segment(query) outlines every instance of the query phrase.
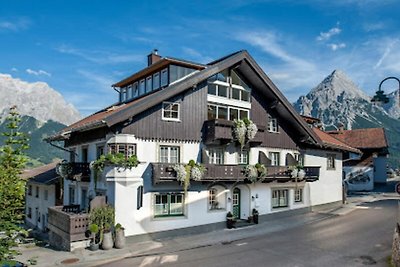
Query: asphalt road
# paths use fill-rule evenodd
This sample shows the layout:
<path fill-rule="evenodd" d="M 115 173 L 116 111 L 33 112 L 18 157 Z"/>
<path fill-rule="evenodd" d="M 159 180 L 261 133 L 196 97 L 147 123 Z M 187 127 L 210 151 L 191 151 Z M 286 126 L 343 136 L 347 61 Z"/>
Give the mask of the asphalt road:
<path fill-rule="evenodd" d="M 391 244 L 397 210 L 397 200 L 382 200 L 364 204 L 350 214 L 332 217 L 328 219 L 300 226 L 296 228 L 225 244 L 221 244 L 177 252 L 173 254 L 163 254 L 143 257 L 129 258 L 103 266 L 138 266 L 142 267 L 157 266 L 188 266 L 192 267 L 199 266 L 286 266 L 326 266 L 330 267 L 339 266 L 388 266 L 386 260 L 391 252 Z"/>

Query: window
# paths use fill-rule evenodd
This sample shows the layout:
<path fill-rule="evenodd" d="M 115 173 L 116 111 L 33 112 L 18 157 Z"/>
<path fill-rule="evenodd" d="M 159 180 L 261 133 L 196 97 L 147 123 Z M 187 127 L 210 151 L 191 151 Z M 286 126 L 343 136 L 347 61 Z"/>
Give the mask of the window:
<path fill-rule="evenodd" d="M 184 211 L 184 198 L 182 193 L 166 193 L 162 194 L 155 194 L 154 215 L 155 217 L 172 216 L 182 216 Z"/>
<path fill-rule="evenodd" d="M 48 190 L 45 190 L 44 193 L 44 200 L 48 200 Z"/>
<path fill-rule="evenodd" d="M 128 85 L 127 88 L 127 95 L 126 93 L 127 97 L 126 96 L 127 100 L 128 100 L 132 98 L 132 85 Z"/>
<path fill-rule="evenodd" d="M 208 94 L 227 98 L 234 99 L 234 100 L 250 102 L 251 89 L 248 85 L 243 82 L 241 78 L 233 71 L 230 72 L 230 77 L 228 70 L 226 70 L 213 76 L 208 79 Z"/>
<path fill-rule="evenodd" d="M 273 190 L 272 193 L 272 208 L 288 207 L 288 190 L 286 189 L 280 189 L 278 190 Z"/>
<path fill-rule="evenodd" d="M 127 100 L 127 89 L 128 88 L 125 87 L 121 88 L 120 95 L 121 102 L 123 102 Z"/>
<path fill-rule="evenodd" d="M 143 79 L 144 80 L 140 80 L 139 87 L 139 95 L 144 95 L 145 93 L 145 80 Z"/>
<path fill-rule="evenodd" d="M 132 87 L 132 97 L 134 98 L 138 96 L 139 95 L 138 84 L 139 83 L 135 82 Z"/>
<path fill-rule="evenodd" d="M 40 187 L 36 186 L 36 193 L 35 197 L 38 198 L 39 198 L 39 188 Z"/>
<path fill-rule="evenodd" d="M 167 86 L 168 84 L 168 69 L 163 69 L 161 72 L 161 87 Z"/>
<path fill-rule="evenodd" d="M 82 153 L 81 158 L 82 162 L 88 162 L 88 148 L 86 147 L 82 147 Z"/>
<path fill-rule="evenodd" d="M 211 188 L 209 191 L 209 204 L 210 210 L 218 209 L 217 192 L 218 192 L 216 188 Z"/>
<path fill-rule="evenodd" d="M 180 161 L 180 147 L 178 146 L 160 146 L 159 161 L 159 162 L 164 163 L 179 163 Z"/>
<path fill-rule="evenodd" d="M 75 203 L 75 188 L 73 187 L 69 187 L 69 204 L 71 205 Z"/>
<path fill-rule="evenodd" d="M 216 119 L 221 119 L 230 120 L 232 121 L 236 119 L 240 119 L 249 118 L 249 110 L 242 109 L 233 107 L 221 106 L 223 105 L 208 104 L 208 118 L 209 120 Z"/>
<path fill-rule="evenodd" d="M 27 213 L 27 217 L 30 218 L 32 218 L 32 208 L 30 207 L 28 207 Z"/>
<path fill-rule="evenodd" d="M 151 92 L 153 88 L 152 87 L 152 76 L 150 76 L 146 78 L 146 93 Z"/>
<path fill-rule="evenodd" d="M 155 90 L 159 88 L 160 88 L 160 76 L 159 72 L 158 72 L 154 74 L 153 77 L 153 89 Z"/>
<path fill-rule="evenodd" d="M 139 210 L 143 205 L 143 186 L 138 186 L 137 191 L 137 210 Z"/>
<path fill-rule="evenodd" d="M 303 166 L 304 166 L 304 155 L 297 153 L 295 153 L 294 156 L 295 160 L 297 161 L 298 165 Z"/>
<path fill-rule="evenodd" d="M 179 121 L 180 117 L 180 113 L 179 115 L 180 109 L 180 104 L 178 103 L 163 102 L 162 113 L 162 119 L 164 120 L 168 120 Z"/>
<path fill-rule="evenodd" d="M 273 116 L 268 116 L 268 131 L 270 132 L 277 133 L 278 131 L 278 124 L 277 119 L 272 117 Z"/>
<path fill-rule="evenodd" d="M 101 155 L 104 155 L 104 144 L 100 144 L 102 145 L 98 145 L 96 148 L 96 157 L 97 159 L 100 158 Z"/>
<path fill-rule="evenodd" d="M 115 154 L 117 153 L 121 153 L 125 155 L 125 158 L 128 158 L 134 155 L 136 155 L 136 144 L 122 143 L 124 144 L 116 143 L 114 144 L 108 144 L 108 153 Z"/>
<path fill-rule="evenodd" d="M 238 164 L 248 164 L 248 151 L 246 150 L 242 150 L 238 152 Z"/>
<path fill-rule="evenodd" d="M 39 223 L 40 221 L 40 214 L 39 209 L 37 206 L 35 209 L 35 213 L 36 219 Z"/>
<path fill-rule="evenodd" d="M 271 166 L 280 166 L 280 153 L 278 152 L 270 152 L 269 155 L 269 157 L 271 161 Z"/>
<path fill-rule="evenodd" d="M 209 163 L 211 164 L 215 164 L 220 165 L 224 164 L 224 154 L 222 149 L 210 149 L 209 152 Z"/>
<path fill-rule="evenodd" d="M 295 188 L 294 195 L 294 202 L 302 202 L 303 200 L 303 189 L 301 188 L 297 188 L 296 190 Z"/>
<path fill-rule="evenodd" d="M 331 170 L 335 169 L 335 155 L 333 154 L 328 154 L 327 157 L 327 167 L 328 171 L 329 169 Z"/>
<path fill-rule="evenodd" d="M 28 193 L 27 194 L 31 196 L 32 194 L 32 185 L 28 185 Z"/>

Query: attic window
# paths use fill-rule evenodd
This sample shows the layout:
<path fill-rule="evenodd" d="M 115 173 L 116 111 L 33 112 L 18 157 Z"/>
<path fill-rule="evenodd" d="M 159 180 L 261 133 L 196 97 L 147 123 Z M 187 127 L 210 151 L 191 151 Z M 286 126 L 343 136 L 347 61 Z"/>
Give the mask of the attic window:
<path fill-rule="evenodd" d="M 163 102 L 162 107 L 162 118 L 163 120 L 172 121 L 180 121 L 180 105 L 179 103 Z"/>
<path fill-rule="evenodd" d="M 278 133 L 278 124 L 277 119 L 272 117 L 272 116 L 269 115 L 268 118 L 268 131 L 274 133 Z"/>

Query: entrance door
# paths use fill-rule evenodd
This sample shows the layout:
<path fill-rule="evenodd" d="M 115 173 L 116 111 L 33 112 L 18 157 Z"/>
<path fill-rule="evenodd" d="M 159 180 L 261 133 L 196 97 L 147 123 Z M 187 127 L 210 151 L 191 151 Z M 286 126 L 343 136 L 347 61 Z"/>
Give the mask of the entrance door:
<path fill-rule="evenodd" d="M 234 188 L 233 193 L 232 203 L 233 205 L 233 216 L 238 219 L 240 218 L 240 189 L 238 188 Z"/>

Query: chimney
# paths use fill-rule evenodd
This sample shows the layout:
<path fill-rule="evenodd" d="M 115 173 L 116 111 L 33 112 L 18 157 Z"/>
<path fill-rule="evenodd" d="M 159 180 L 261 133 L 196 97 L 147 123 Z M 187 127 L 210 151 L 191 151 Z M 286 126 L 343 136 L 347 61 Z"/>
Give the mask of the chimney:
<path fill-rule="evenodd" d="M 338 122 L 338 131 L 339 133 L 343 133 L 345 129 L 344 128 L 344 124 L 340 122 L 339 124 Z"/>
<path fill-rule="evenodd" d="M 159 50 L 155 49 L 147 56 L 148 58 L 148 66 L 150 66 L 155 63 L 161 59 L 161 57 L 162 56 L 158 55 L 158 51 Z"/>

